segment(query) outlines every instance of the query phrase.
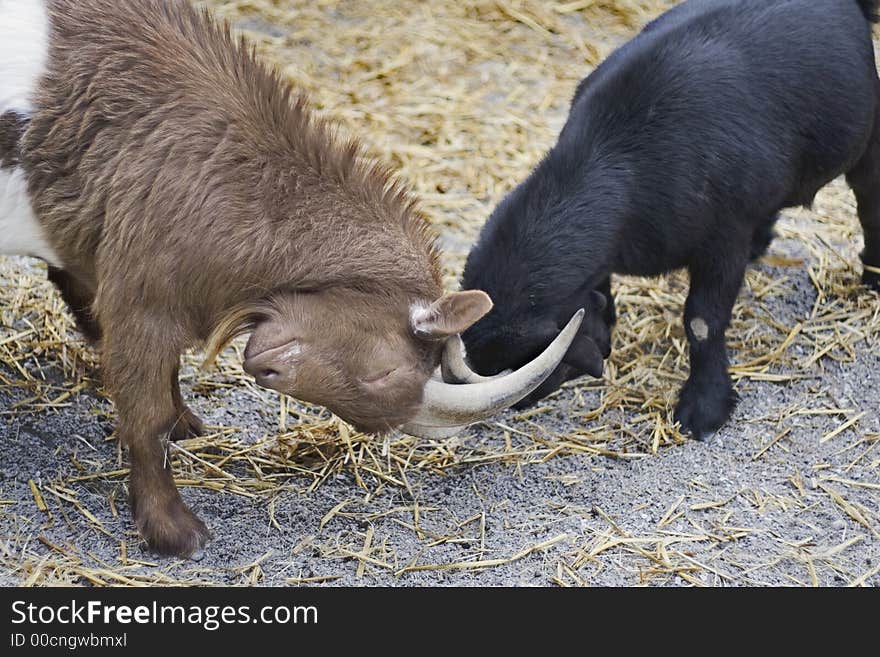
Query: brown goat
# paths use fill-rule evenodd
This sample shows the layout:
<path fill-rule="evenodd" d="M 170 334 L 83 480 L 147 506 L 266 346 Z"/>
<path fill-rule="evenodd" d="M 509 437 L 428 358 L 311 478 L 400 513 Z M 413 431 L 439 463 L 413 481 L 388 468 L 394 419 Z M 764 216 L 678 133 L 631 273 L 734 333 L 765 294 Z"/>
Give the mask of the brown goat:
<path fill-rule="evenodd" d="M 386 170 L 365 160 L 359 144 L 336 139 L 330 126 L 312 116 L 304 99 L 255 58 L 251 48 L 183 0 L 19 0 L 0 9 L 0 98 L 0 178 L 9 188 L 0 198 L 0 224 L 12 223 L 11 238 L 0 237 L 0 251 L 41 256 L 86 336 L 101 343 L 105 383 L 118 409 L 118 437 L 127 445 L 131 461 L 130 496 L 133 515 L 141 535 L 159 552 L 188 556 L 206 542 L 209 531 L 182 501 L 169 472 L 165 440 L 198 435 L 203 426 L 182 400 L 178 385 L 179 355 L 189 347 L 207 344 L 210 360 L 236 335 L 251 332 L 244 366 L 261 385 L 323 405 L 364 431 L 385 432 L 424 414 L 431 427 L 450 426 L 424 413 L 426 386 L 447 341 L 474 323 L 492 306 L 488 296 L 479 291 L 443 293 L 435 241 L 414 202 Z M 16 176 L 26 180 L 27 205 L 14 195 L 24 194 Z M 14 58 L 13 49 L 27 49 L 28 62 Z M 491 411 L 513 398 L 496 396 Z"/>

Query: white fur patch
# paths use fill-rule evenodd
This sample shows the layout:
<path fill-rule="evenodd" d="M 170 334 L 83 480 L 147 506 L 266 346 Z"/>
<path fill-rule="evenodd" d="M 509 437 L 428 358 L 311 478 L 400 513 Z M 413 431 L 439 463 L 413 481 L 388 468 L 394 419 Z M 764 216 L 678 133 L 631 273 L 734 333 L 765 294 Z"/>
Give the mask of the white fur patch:
<path fill-rule="evenodd" d="M 0 254 L 9 255 L 21 255 L 38 257 L 56 266 L 60 266 L 60 260 L 44 237 L 42 229 L 33 212 L 28 194 L 24 172 L 19 168 L 13 169 L 0 169 Z"/>
<path fill-rule="evenodd" d="M 303 348 L 298 342 L 294 342 L 294 344 L 290 348 L 286 350 L 282 356 L 282 359 L 288 362 L 293 362 L 297 360 L 299 356 L 301 356 L 303 352 Z"/>
<path fill-rule="evenodd" d="M 44 0 L 0 0 L 0 115 L 10 111 L 26 116 L 33 112 L 33 97 L 40 79 L 45 69 L 48 56 L 48 18 Z M 38 257 L 58 266 L 59 260 L 47 241 L 35 216 L 28 196 L 25 173 L 19 168 L 0 170 L 0 253 L 10 255 L 26 255 Z"/>
<path fill-rule="evenodd" d="M 33 95 L 39 80 L 45 70 L 48 56 L 48 19 L 44 0 L 0 0 L 0 114 L 10 110 L 23 114 L 29 114 L 33 108 L 32 103 Z"/>
<path fill-rule="evenodd" d="M 693 334 L 698 341 L 704 341 L 708 339 L 709 335 L 709 327 L 707 323 L 704 319 L 698 317 L 693 319 L 690 323 L 691 330 Z"/>
<path fill-rule="evenodd" d="M 416 303 L 411 306 L 410 311 L 410 325 L 413 330 L 417 332 L 425 329 L 425 325 L 435 321 L 434 314 L 431 310 L 431 304 L 427 303 Z"/>

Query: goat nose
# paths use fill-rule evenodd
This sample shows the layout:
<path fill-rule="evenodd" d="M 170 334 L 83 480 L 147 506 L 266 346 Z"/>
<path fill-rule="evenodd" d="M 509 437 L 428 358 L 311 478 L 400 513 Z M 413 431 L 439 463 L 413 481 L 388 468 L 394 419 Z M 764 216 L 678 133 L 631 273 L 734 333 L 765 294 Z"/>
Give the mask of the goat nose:
<path fill-rule="evenodd" d="M 244 361 L 243 365 L 243 369 L 249 374 L 254 377 L 259 386 L 270 387 L 284 378 L 284 367 L 270 358 L 263 358 L 258 356 Z"/>
<path fill-rule="evenodd" d="M 261 387 L 268 389 L 279 390 L 283 387 L 284 377 L 281 371 L 275 368 L 263 366 L 255 369 L 251 373 L 254 377 L 255 382 Z"/>
<path fill-rule="evenodd" d="M 262 380 L 269 382 L 273 381 L 277 379 L 281 376 L 280 372 L 275 369 L 271 368 L 264 368 L 258 373 L 257 377 Z"/>

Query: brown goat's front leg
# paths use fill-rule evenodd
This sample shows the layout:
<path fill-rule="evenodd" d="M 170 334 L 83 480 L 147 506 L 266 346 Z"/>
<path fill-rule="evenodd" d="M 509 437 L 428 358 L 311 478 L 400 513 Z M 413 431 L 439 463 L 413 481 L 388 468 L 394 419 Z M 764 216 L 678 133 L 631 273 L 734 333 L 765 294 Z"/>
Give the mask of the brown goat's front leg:
<path fill-rule="evenodd" d="M 690 267 L 690 288 L 685 310 L 685 326 L 690 348 L 690 374 L 681 392 L 675 414 L 682 427 L 696 439 L 703 440 L 723 425 L 732 413 L 738 399 L 728 372 L 728 360 L 725 342 L 725 331 L 729 324 L 732 309 L 742 282 L 750 247 L 746 244 L 739 249 L 726 247 L 723 253 L 706 255 L 706 262 Z"/>
<path fill-rule="evenodd" d="M 106 326 L 104 355 L 107 383 L 118 412 L 117 434 L 128 449 L 130 461 L 130 502 L 133 516 L 139 532 L 153 550 L 163 554 L 187 557 L 203 547 L 210 535 L 204 523 L 189 510 L 181 498 L 172 477 L 167 449 L 167 439 L 179 415 L 168 383 L 176 368 L 180 350 L 147 338 L 137 339 L 139 332 L 131 323 L 125 330 L 117 331 L 115 327 Z"/>
<path fill-rule="evenodd" d="M 189 408 L 183 400 L 180 390 L 179 383 L 179 367 L 175 367 L 172 373 L 171 380 L 171 388 L 172 396 L 175 408 L 175 421 L 170 430 L 170 440 L 175 441 L 185 440 L 203 435 L 205 431 L 204 425 L 200 418 Z"/>

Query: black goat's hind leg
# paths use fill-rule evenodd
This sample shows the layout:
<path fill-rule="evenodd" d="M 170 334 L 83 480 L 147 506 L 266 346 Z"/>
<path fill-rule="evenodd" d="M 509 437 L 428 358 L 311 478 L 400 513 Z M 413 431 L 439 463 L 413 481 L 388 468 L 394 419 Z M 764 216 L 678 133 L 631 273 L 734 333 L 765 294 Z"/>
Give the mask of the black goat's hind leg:
<path fill-rule="evenodd" d="M 712 434 L 726 422 L 736 404 L 738 398 L 733 388 L 728 371 L 728 360 L 725 342 L 725 331 L 730 321 L 731 312 L 741 285 L 750 250 L 748 243 L 734 248 L 730 248 L 719 258 L 714 254 L 705 254 L 705 260 L 690 266 L 690 289 L 685 310 L 685 324 L 690 350 L 690 374 L 681 392 L 675 414 L 683 429 L 691 433 L 693 437 L 701 440 Z"/>
<path fill-rule="evenodd" d="M 847 182 L 853 190 L 857 201 L 859 219 L 863 229 L 865 246 L 861 256 L 864 266 L 862 281 L 869 287 L 880 293 L 880 110 L 878 110 L 873 135 L 864 154 L 857 164 L 847 175 Z"/>

